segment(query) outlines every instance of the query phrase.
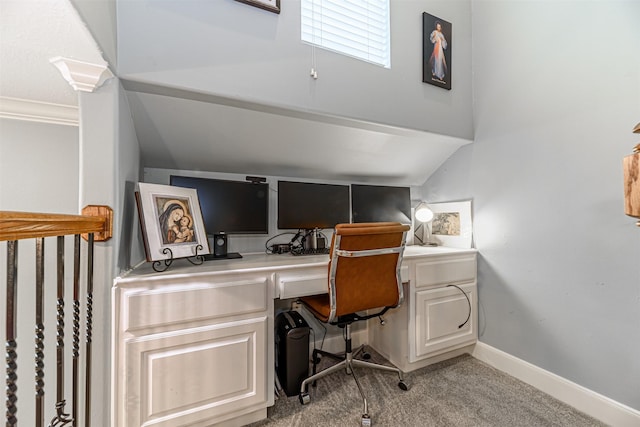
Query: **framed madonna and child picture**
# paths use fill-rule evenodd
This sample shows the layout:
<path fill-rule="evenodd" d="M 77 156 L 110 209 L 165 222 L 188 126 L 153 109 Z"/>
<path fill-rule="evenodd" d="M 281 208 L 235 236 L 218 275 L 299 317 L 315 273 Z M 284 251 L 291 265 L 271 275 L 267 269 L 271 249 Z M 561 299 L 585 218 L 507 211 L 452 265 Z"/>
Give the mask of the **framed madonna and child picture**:
<path fill-rule="evenodd" d="M 169 258 L 183 258 L 210 253 L 196 189 L 191 189 L 157 184 L 139 183 L 136 198 L 144 243 L 147 261 L 165 260 Z"/>
<path fill-rule="evenodd" d="M 430 84 L 449 90 L 452 88 L 451 81 L 451 73 L 452 65 L 451 61 L 452 47 L 452 24 L 444 20 L 424 12 L 423 17 L 423 82 Z"/>

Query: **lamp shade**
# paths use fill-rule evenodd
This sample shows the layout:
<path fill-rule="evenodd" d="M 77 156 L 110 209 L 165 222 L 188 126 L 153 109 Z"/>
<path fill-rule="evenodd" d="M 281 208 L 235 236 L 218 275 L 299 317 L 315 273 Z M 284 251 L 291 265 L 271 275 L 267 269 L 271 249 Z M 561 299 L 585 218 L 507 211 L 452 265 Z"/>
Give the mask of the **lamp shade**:
<path fill-rule="evenodd" d="M 417 220 L 424 223 L 424 222 L 428 222 L 432 220 L 434 216 L 434 214 L 432 210 L 428 207 L 426 203 L 422 202 L 416 208 L 415 212 L 415 216 L 416 220 Z"/>

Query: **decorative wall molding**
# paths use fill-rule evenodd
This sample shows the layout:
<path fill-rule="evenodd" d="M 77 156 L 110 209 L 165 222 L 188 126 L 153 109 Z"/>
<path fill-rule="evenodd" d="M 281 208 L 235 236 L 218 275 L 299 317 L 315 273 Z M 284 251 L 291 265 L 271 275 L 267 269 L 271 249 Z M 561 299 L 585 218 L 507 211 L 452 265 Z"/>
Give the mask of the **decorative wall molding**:
<path fill-rule="evenodd" d="M 78 107 L 74 106 L 49 103 L 8 97 L 0 97 L 0 118 L 4 118 L 29 121 L 56 124 L 62 125 L 79 126 L 79 114 Z"/>
<path fill-rule="evenodd" d="M 50 59 L 51 63 L 58 68 L 62 75 L 76 91 L 92 92 L 103 84 L 105 81 L 114 76 L 106 63 L 102 64 L 95 64 L 77 60 L 62 57 L 58 56 Z"/>
<path fill-rule="evenodd" d="M 473 351 L 472 356 L 532 386 L 557 399 L 609 425 L 619 427 L 632 427 L 640 425 L 640 412 L 559 376 L 479 341 Z"/>

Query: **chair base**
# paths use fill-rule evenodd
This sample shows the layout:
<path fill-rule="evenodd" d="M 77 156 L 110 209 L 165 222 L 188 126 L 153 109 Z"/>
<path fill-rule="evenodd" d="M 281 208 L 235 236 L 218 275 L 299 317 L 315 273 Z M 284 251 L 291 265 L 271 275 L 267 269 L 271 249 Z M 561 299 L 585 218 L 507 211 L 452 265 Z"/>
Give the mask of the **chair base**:
<path fill-rule="evenodd" d="M 307 390 L 309 383 L 314 385 L 317 380 L 330 374 L 344 369 L 346 374 L 352 375 L 355 381 L 363 401 L 362 422 L 362 426 L 371 426 L 371 420 L 368 411 L 368 403 L 363 390 L 353 368 L 358 367 L 375 369 L 395 373 L 399 376 L 398 388 L 405 391 L 409 389 L 403 378 L 403 372 L 398 368 L 378 364 L 357 359 L 353 359 L 365 348 L 361 346 L 354 352 L 351 351 L 351 347 L 350 324 L 346 326 L 346 347 L 347 351 L 343 354 L 339 355 L 319 350 L 313 351 L 313 374 L 304 380 L 301 384 L 299 396 L 300 403 L 304 405 L 310 402 L 310 398 Z M 315 372 L 318 353 L 333 358 L 341 361 L 319 372 Z"/>

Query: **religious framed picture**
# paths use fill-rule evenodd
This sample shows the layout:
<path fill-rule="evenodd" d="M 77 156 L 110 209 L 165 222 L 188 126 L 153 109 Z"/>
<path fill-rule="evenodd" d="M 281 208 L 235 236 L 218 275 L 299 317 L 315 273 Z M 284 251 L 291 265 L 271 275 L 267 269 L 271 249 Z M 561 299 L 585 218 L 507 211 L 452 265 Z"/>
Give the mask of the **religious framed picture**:
<path fill-rule="evenodd" d="M 423 17 L 423 82 L 430 84 L 449 90 L 452 88 L 451 76 L 452 64 L 451 58 L 452 54 L 452 24 L 442 19 L 424 12 Z"/>
<path fill-rule="evenodd" d="M 471 201 L 466 201 L 428 204 L 434 215 L 430 225 L 431 231 L 431 242 L 435 243 L 440 246 L 468 249 L 472 248 L 472 231 L 471 208 Z"/>
<path fill-rule="evenodd" d="M 210 252 L 199 202 L 196 189 L 194 189 L 147 183 L 138 183 L 136 198 L 147 261 L 168 260 L 202 255 Z"/>
<path fill-rule="evenodd" d="M 280 0 L 235 0 L 237 1 L 254 6 L 279 14 L 280 12 Z"/>

